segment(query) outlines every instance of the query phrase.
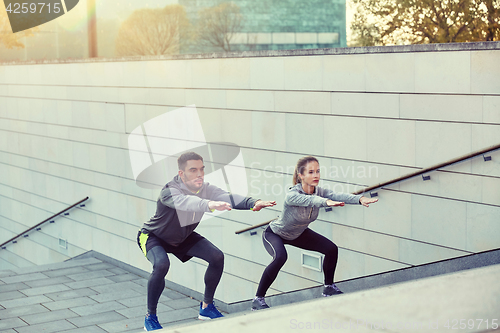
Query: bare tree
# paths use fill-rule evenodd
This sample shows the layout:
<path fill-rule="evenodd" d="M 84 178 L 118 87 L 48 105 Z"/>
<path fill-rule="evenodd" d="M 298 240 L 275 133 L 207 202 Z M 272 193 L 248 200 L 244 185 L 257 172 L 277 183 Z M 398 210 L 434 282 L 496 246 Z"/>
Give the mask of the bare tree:
<path fill-rule="evenodd" d="M 125 56 L 142 55 L 158 55 L 179 53 L 180 42 L 180 32 L 187 28 L 189 24 L 184 7 L 180 5 L 169 5 L 161 9 L 140 9 L 133 12 L 122 24 L 119 30 L 116 42 L 116 51 L 117 55 Z"/>
<path fill-rule="evenodd" d="M 231 45 L 230 43 L 236 33 L 240 32 L 243 22 L 243 16 L 241 15 L 239 6 L 231 2 L 227 3 L 221 3 L 220 5 L 213 7 L 204 9 L 199 12 L 199 18 L 197 28 L 197 35 L 201 44 L 218 47 L 225 51 L 231 51 Z"/>

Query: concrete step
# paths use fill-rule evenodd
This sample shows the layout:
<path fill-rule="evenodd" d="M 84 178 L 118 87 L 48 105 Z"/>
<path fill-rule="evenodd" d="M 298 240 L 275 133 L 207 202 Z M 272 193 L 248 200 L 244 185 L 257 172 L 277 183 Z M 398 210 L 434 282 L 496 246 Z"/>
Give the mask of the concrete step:
<path fill-rule="evenodd" d="M 371 332 L 375 331 L 404 332 L 418 331 L 423 332 L 449 332 L 455 330 L 462 332 L 480 332 L 499 331 L 500 319 L 500 285 L 497 280 L 500 275 L 500 264 L 396 284 L 388 286 L 331 297 L 305 301 L 254 312 L 249 311 L 225 318 L 218 319 L 199 325 L 182 325 L 166 327 L 158 332 L 190 333 L 195 332 L 288 332 L 292 330 L 305 331 L 334 331 Z"/>

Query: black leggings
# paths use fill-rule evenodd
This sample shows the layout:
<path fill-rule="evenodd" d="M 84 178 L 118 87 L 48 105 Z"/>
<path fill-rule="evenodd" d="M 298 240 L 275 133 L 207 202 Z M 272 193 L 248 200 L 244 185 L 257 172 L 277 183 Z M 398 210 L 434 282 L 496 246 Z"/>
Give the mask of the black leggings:
<path fill-rule="evenodd" d="M 224 263 L 224 257 L 223 252 L 213 245 L 210 241 L 203 239 L 193 245 L 186 254 L 193 257 L 201 258 L 209 263 L 204 279 L 205 285 L 204 302 L 208 304 L 212 303 L 215 291 L 222 275 Z M 169 269 L 170 263 L 167 253 L 161 246 L 156 246 L 147 251 L 147 258 L 153 265 L 153 270 L 149 278 L 147 288 L 148 292 L 147 299 L 148 313 L 152 314 L 156 314 L 156 310 L 159 299 L 165 287 L 165 277 Z"/>
<path fill-rule="evenodd" d="M 338 247 L 332 241 L 308 228 L 297 238 L 293 240 L 286 240 L 275 234 L 268 225 L 263 234 L 263 240 L 265 248 L 273 258 L 272 262 L 265 269 L 261 278 L 257 291 L 256 296 L 260 297 L 264 297 L 267 291 L 276 278 L 279 271 L 285 263 L 287 259 L 287 253 L 284 245 L 287 244 L 303 249 L 319 252 L 325 255 L 323 263 L 324 281 L 325 285 L 333 284 L 334 274 L 338 258 Z"/>

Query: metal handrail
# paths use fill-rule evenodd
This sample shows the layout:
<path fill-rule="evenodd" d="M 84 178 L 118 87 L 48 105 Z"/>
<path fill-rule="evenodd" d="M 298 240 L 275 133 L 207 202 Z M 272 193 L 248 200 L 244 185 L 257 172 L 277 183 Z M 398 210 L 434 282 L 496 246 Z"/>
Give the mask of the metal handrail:
<path fill-rule="evenodd" d="M 464 155 L 460 157 L 420 170 L 385 182 L 377 184 L 352 193 L 355 194 L 359 194 L 368 192 L 374 189 L 389 185 L 426 173 L 454 164 L 461 162 L 466 160 L 495 150 L 500 149 L 500 144 L 468 154 Z"/>
<path fill-rule="evenodd" d="M 89 199 L 88 195 L 87 197 L 70 206 L 59 212 L 46 219 L 32 227 L 13 237 L 0 245 L 0 249 L 4 249 L 4 246 L 27 233 L 30 231 L 39 227 L 43 224 L 62 214 L 80 204 L 85 201 Z"/>
<path fill-rule="evenodd" d="M 439 169 L 454 164 L 461 162 L 466 160 L 495 150 L 500 149 L 500 144 L 499 144 L 468 154 L 464 155 L 442 163 L 411 173 L 407 175 L 403 176 L 381 183 L 353 192 L 352 194 L 358 195 L 364 193 L 371 191 L 374 189 L 394 184 L 401 181 Z M 240 234 L 244 232 L 259 228 L 268 224 L 275 219 L 270 220 L 241 230 L 235 231 L 235 234 Z"/>

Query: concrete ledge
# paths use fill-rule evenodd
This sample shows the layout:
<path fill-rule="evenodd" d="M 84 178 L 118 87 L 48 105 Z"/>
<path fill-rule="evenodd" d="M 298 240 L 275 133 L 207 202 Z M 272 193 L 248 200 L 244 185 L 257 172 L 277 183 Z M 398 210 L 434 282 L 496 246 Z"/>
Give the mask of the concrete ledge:
<path fill-rule="evenodd" d="M 276 57 L 295 56 L 332 55 L 366 54 L 389 53 L 426 52 L 467 51 L 500 50 L 500 42 L 493 41 L 491 42 L 451 43 L 384 46 L 335 48 L 311 49 L 279 50 L 251 51 L 216 53 L 190 54 L 184 54 L 164 56 L 147 56 L 125 57 L 107 58 L 48 60 L 14 61 L 15 62 L 0 62 L 0 65 L 22 65 L 80 63 L 109 62 L 138 61 L 173 60 L 207 59 L 228 58 Z"/>
<path fill-rule="evenodd" d="M 397 270 L 341 281 L 335 282 L 343 292 L 349 293 L 381 287 L 393 284 L 446 274 L 493 265 L 500 264 L 500 249 L 487 251 L 456 258 L 449 259 L 415 266 Z M 321 297 L 323 286 L 309 288 L 288 292 L 272 296 L 266 297 L 266 302 L 271 306 L 283 305 Z M 232 303 L 228 305 L 228 312 L 231 313 L 249 310 L 250 300 L 243 301 Z"/>
<path fill-rule="evenodd" d="M 448 274 L 361 292 L 358 292 L 263 310 L 211 321 L 202 324 L 179 327 L 169 327 L 161 331 L 182 333 L 199 332 L 288 332 L 292 330 L 304 331 L 371 332 L 375 331 L 400 332 L 449 332 L 453 329 L 458 330 L 459 325 L 466 323 L 467 327 L 462 327 L 460 331 L 473 332 L 484 332 L 493 329 L 497 332 L 500 309 L 498 276 L 500 272 L 500 264 L 452 274 Z"/>
<path fill-rule="evenodd" d="M 445 274 L 493 265 L 500 264 L 500 249 L 486 251 L 455 258 L 453 258 L 406 268 L 354 279 L 343 281 L 339 284 L 345 291 L 352 292 L 397 283 L 425 278 Z"/>

